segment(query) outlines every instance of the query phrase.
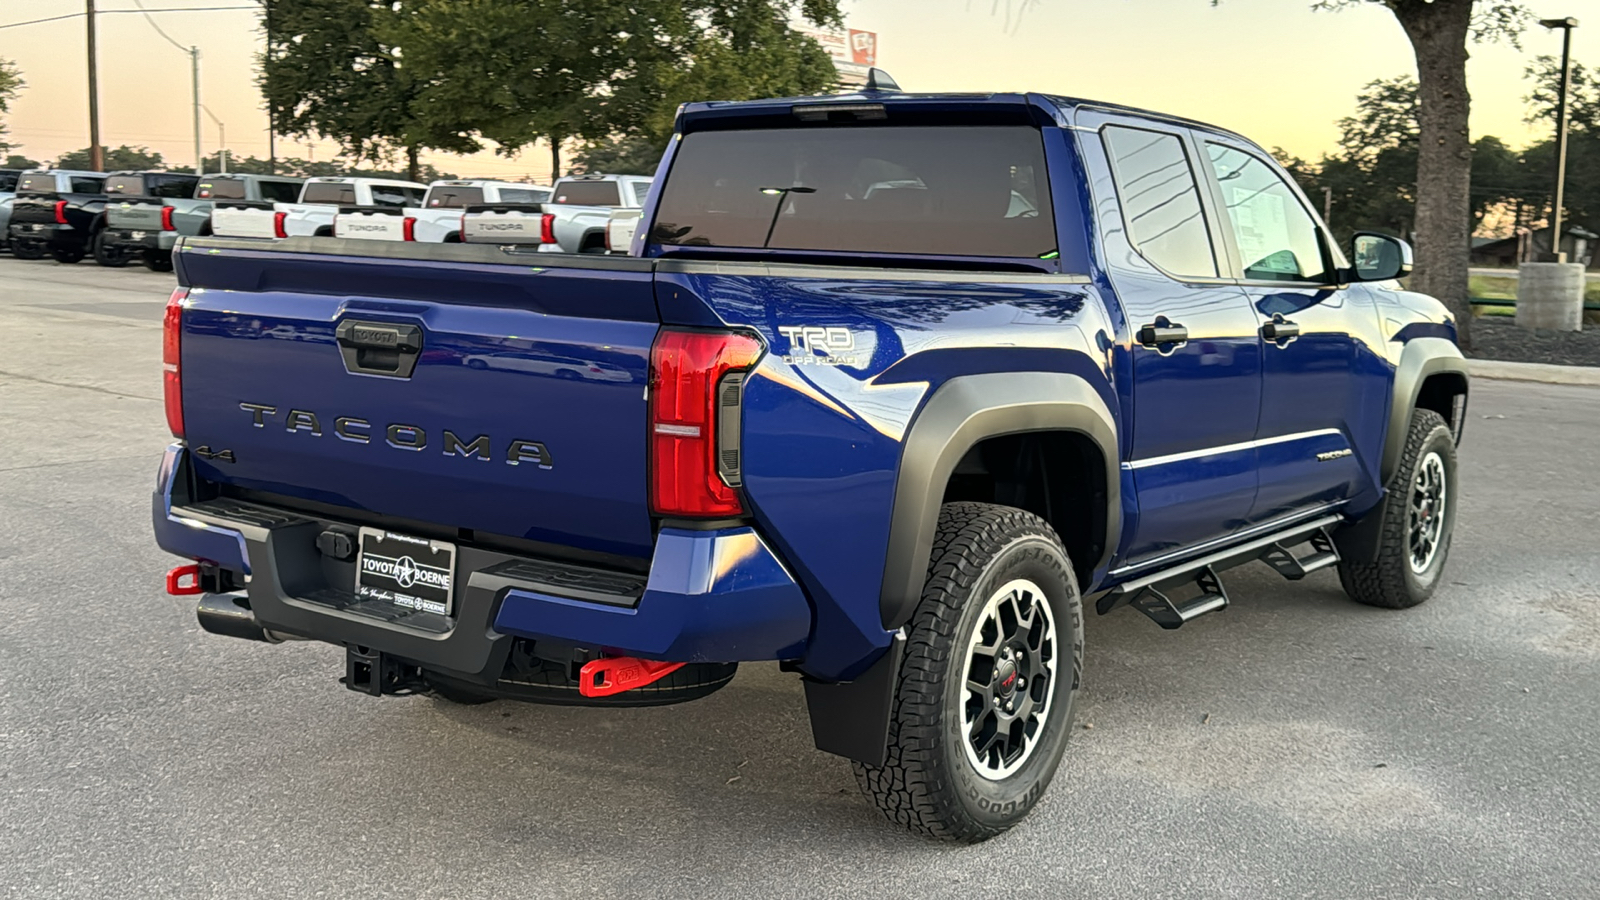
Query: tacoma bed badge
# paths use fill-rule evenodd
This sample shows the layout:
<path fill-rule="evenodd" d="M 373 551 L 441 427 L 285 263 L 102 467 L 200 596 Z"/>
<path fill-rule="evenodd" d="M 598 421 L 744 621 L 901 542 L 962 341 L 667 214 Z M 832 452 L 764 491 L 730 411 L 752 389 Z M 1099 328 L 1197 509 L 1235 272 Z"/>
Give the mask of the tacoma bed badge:
<path fill-rule="evenodd" d="M 843 355 L 855 350 L 855 338 L 848 328 L 840 326 L 783 326 L 776 329 L 789 343 L 789 354 L 782 357 L 783 361 L 791 365 L 818 365 L 859 367 L 858 359 L 854 356 Z"/>

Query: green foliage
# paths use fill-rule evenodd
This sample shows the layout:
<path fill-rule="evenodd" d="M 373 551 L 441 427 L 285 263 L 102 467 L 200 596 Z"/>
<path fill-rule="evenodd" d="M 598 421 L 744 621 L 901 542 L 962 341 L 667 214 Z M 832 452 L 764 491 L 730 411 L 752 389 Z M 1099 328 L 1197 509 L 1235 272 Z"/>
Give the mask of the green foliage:
<path fill-rule="evenodd" d="M 619 137 L 587 142 L 576 152 L 573 162 L 575 171 L 586 173 L 598 173 L 628 175 L 653 175 L 665 150 L 665 143 L 649 137 L 635 136 L 631 137 Z"/>
<path fill-rule="evenodd" d="M 166 168 L 161 154 L 146 147 L 135 147 L 124 145 L 114 148 L 101 146 L 104 163 L 104 172 L 158 170 Z M 86 170 L 91 168 L 89 147 L 63 154 L 54 161 L 54 168 Z"/>
<path fill-rule="evenodd" d="M 9 60 L 0 57 L 0 153 L 8 153 L 19 146 L 11 143 L 7 140 L 7 128 L 3 118 L 9 111 L 10 104 L 26 85 L 17 66 Z"/>
<path fill-rule="evenodd" d="M 42 166 L 41 162 L 20 154 L 10 153 L 3 164 L 0 164 L 0 168 L 23 169 L 38 168 Z"/>
<path fill-rule="evenodd" d="M 249 156 L 244 157 L 230 156 L 227 165 L 229 174 L 274 174 L 290 177 L 328 177 L 333 176 L 408 179 L 406 172 L 389 169 L 351 168 L 347 163 L 336 160 L 312 162 L 292 157 L 279 157 L 274 168 L 266 159 Z M 419 165 L 418 180 L 424 183 L 457 178 L 454 174 L 439 171 L 431 165 Z M 213 154 L 206 158 L 204 166 L 207 174 L 217 174 L 220 170 L 220 154 Z M 173 172 L 193 172 L 192 167 L 172 167 Z"/>

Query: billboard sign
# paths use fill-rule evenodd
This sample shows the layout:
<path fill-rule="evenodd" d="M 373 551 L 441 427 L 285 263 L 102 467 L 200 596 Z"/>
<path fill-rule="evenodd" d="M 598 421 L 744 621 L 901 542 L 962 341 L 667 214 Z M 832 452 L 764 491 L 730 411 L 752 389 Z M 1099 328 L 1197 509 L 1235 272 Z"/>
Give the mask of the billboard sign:
<path fill-rule="evenodd" d="M 839 73 L 841 84 L 850 87 L 864 86 L 869 67 L 877 65 L 877 36 L 875 32 L 850 29 L 843 31 L 828 31 L 802 25 L 795 25 L 796 30 L 815 39 L 829 55 Z"/>

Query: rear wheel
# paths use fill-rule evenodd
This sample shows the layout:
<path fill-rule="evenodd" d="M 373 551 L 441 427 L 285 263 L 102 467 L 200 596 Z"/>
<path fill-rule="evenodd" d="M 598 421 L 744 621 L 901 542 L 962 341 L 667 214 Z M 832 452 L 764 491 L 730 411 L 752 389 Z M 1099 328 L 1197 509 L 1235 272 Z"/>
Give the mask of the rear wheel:
<path fill-rule="evenodd" d="M 152 271 L 159 272 L 169 272 L 173 270 L 172 254 L 168 251 L 145 251 L 143 258 L 144 265 Z"/>
<path fill-rule="evenodd" d="M 1341 583 L 1348 595 L 1362 604 L 1388 608 L 1408 608 L 1426 601 L 1435 591 L 1447 558 L 1453 529 L 1457 496 L 1455 441 L 1447 423 L 1436 411 L 1418 409 L 1413 414 L 1401 460 L 1379 512 L 1383 515 L 1378 557 L 1372 562 L 1344 561 L 1339 566 Z"/>
<path fill-rule="evenodd" d="M 1081 602 L 1071 563 L 1054 530 L 1039 517 L 1019 509 L 982 503 L 951 503 L 942 508 L 927 582 L 911 622 L 891 717 L 887 763 L 882 768 L 855 763 L 858 784 L 888 818 L 928 837 L 974 843 L 996 836 L 1019 822 L 1042 797 L 1064 753 L 1080 679 L 1083 641 Z"/>
<path fill-rule="evenodd" d="M 96 233 L 91 240 L 91 249 L 96 263 L 101 266 L 115 268 L 127 266 L 130 256 L 116 247 L 108 238 L 107 232 L 103 230 Z"/>
<path fill-rule="evenodd" d="M 52 249 L 49 251 L 50 255 L 57 263 L 66 264 L 74 264 L 78 263 L 84 259 L 85 254 L 82 249 L 73 248 L 71 249 Z"/>
<path fill-rule="evenodd" d="M 39 260 L 45 258 L 46 252 L 42 244 L 35 241 L 21 240 L 13 240 L 12 245 L 12 254 L 15 259 L 26 260 Z"/>

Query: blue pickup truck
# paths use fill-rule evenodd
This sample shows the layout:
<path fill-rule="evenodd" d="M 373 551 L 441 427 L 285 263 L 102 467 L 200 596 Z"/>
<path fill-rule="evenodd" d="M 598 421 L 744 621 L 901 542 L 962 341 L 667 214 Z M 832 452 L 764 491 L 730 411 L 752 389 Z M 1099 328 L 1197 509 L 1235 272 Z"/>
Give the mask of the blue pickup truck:
<path fill-rule="evenodd" d="M 168 591 L 194 595 L 206 631 L 260 641 L 317 640 L 344 647 L 346 687 L 375 695 L 425 693 L 468 704 L 498 698 L 594 705 L 671 704 L 717 691 L 743 662 L 773 661 L 802 678 L 816 746 L 852 760 L 861 787 L 891 820 L 929 837 L 978 842 L 1010 828 L 1042 797 L 1064 752 L 1083 671 L 1083 604 L 1103 614 L 1127 605 L 1169 629 L 1226 607 L 1225 570 L 1260 560 L 1291 581 L 1332 566 L 1355 602 L 1396 609 L 1422 603 L 1440 585 L 1458 496 L 1455 463 L 1469 382 L 1451 318 L 1438 301 L 1400 289 L 1411 250 L 1387 235 L 1357 234 L 1347 255 L 1272 157 L 1238 134 L 1166 115 L 1042 94 L 905 94 L 876 82 L 856 95 L 685 105 L 628 256 L 536 254 L 515 246 L 185 238 L 165 323 L 165 400 L 172 434 L 152 500 L 158 545 L 188 561 L 168 574 Z"/>

